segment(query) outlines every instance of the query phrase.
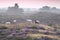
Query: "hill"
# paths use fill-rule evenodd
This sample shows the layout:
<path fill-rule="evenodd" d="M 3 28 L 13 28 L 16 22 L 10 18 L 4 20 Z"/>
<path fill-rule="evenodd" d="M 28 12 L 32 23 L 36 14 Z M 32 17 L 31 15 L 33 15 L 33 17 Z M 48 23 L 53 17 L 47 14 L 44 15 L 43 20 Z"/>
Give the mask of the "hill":
<path fill-rule="evenodd" d="M 36 40 L 60 40 L 60 34 L 59 34 L 60 31 L 50 26 L 44 25 L 44 24 L 34 24 L 34 23 L 28 23 L 28 22 L 25 22 L 25 23 L 18 23 L 18 24 L 9 24 L 7 25 L 7 24 L 2 24 L 0 25 L 0 30 L 4 30 L 2 31 L 4 34 L 3 36 L 5 35 L 7 37 L 5 37 L 6 40 L 7 38 L 9 39 L 12 40 L 12 39 L 14 40 L 16 38 L 16 39 L 20 39 L 21 40 L 21 39 L 24 39 L 25 40 L 25 39 L 27 40 L 29 38 L 30 40 L 35 40 L 36 39 Z M 5 27 L 8 27 L 8 29 L 1 29 L 1 26 L 3 26 L 4 25 Z M 9 32 L 11 33 L 9 34 Z M 12 31 L 9 31 L 12 30 Z M 21 28 L 19 29 L 19 28 Z M 6 33 L 8 33 L 6 34 Z M 14 36 L 14 35 L 16 35 Z M 7 34 L 8 34 L 8 35 Z M 12 36 L 11 36 L 12 35 Z M 1 36 L 2 37 L 2 36 Z M 4 38 L 3 39 L 4 39 Z M 10 38 L 11 38 L 11 39 Z M 26 39 L 27 38 L 27 39 Z"/>
<path fill-rule="evenodd" d="M 54 18 L 53 17 L 58 15 L 60 14 L 48 12 L 38 12 L 38 13 L 31 15 L 29 18 L 33 20 L 37 20 L 36 19 L 40 21 L 40 23 L 47 24 L 51 22 Z"/>

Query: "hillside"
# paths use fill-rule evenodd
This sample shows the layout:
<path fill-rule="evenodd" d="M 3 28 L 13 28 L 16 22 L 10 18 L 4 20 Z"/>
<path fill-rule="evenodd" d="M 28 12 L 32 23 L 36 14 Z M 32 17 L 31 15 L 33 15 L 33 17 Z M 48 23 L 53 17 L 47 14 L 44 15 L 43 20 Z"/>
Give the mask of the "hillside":
<path fill-rule="evenodd" d="M 44 25 L 43 24 L 34 24 L 34 23 L 28 23 L 28 22 L 25 22 L 25 23 L 18 23 L 18 24 L 9 24 L 8 26 L 7 24 L 2 24 L 0 25 L 0 30 L 3 30 L 2 33 L 0 34 L 1 37 L 3 37 L 3 38 L 1 38 L 1 40 L 5 38 L 6 40 L 9 39 L 9 40 L 16 40 L 19 39 L 19 40 L 23 40 L 24 39 L 24 40 L 35 40 L 36 39 L 36 40 L 60 40 L 60 33 L 59 33 L 60 31 L 50 26 Z M 4 25 L 5 27 L 9 27 L 7 29 L 1 29 L 1 26 L 2 26 L 2 28 L 4 28 Z M 1 35 L 3 33 L 4 34 L 3 36 Z M 12 29 L 11 27 L 13 27 Z M 11 31 L 11 30 L 13 30 Z M 9 33 L 11 33 L 9 34 Z M 12 38 L 10 39 L 10 38 Z M 20 28 L 20 29 L 19 29 Z M 7 34 L 8 34 L 8 35 Z M 5 36 L 4 35 L 5 35 Z M 3 36 L 4 36 L 4 37 Z"/>
<path fill-rule="evenodd" d="M 46 24 L 51 22 L 54 18 L 53 17 L 58 15 L 60 14 L 55 13 L 43 12 L 39 12 L 35 14 L 34 14 L 29 17 L 30 18 L 34 20 L 38 19 L 40 22 L 41 23 Z"/>
<path fill-rule="evenodd" d="M 60 14 L 56 15 L 50 18 L 51 19 L 51 23 L 58 24 L 60 24 Z"/>

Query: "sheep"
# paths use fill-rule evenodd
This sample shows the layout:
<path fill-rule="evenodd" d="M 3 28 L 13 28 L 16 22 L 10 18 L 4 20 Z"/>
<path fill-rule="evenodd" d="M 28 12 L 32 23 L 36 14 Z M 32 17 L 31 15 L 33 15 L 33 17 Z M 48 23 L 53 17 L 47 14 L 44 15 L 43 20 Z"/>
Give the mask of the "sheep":
<path fill-rule="evenodd" d="M 4 24 L 11 24 L 11 22 L 7 22 Z"/>
<path fill-rule="evenodd" d="M 32 20 L 30 19 L 28 19 L 25 21 L 32 22 Z"/>
<path fill-rule="evenodd" d="M 13 22 L 16 22 L 16 20 L 13 20 Z"/>
<path fill-rule="evenodd" d="M 32 23 L 32 20 L 30 19 L 25 20 L 30 23 Z"/>
<path fill-rule="evenodd" d="M 39 24 L 40 21 L 39 20 L 35 20 L 35 24 Z"/>

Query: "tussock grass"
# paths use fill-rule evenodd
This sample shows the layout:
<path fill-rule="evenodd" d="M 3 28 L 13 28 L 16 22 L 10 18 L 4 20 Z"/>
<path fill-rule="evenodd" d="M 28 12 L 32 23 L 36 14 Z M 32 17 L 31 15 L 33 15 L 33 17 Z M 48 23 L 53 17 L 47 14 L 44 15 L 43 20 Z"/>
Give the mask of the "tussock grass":
<path fill-rule="evenodd" d="M 51 35 L 39 34 L 29 34 L 27 35 L 33 38 L 38 38 L 38 39 L 42 37 L 43 35 L 43 37 L 47 37 L 60 40 L 60 37 L 59 37 L 55 35 Z"/>
<path fill-rule="evenodd" d="M 43 27 L 47 30 L 48 29 L 53 29 L 55 28 L 45 25 L 41 24 L 37 24 L 29 22 L 23 22 L 23 23 L 11 24 L 0 24 L 0 27 L 4 26 L 10 28 L 18 28 L 31 27 L 35 27 L 40 26 L 38 27 Z M 27 36 L 29 36 L 33 38 L 41 38 L 42 36 L 46 37 L 45 36 L 52 38 L 56 38 L 60 40 L 60 37 L 59 37 L 55 35 L 51 35 L 39 34 L 41 33 L 36 34 L 28 33 Z M 42 30 L 43 32 L 45 31 L 43 30 Z"/>

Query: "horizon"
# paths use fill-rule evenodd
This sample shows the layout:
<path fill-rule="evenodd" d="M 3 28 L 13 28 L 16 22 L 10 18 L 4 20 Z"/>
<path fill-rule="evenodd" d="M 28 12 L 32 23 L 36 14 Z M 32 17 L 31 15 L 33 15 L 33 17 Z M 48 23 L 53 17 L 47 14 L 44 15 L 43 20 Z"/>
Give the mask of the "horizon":
<path fill-rule="evenodd" d="M 6 8 L 10 6 L 11 7 L 12 5 L 13 7 L 15 3 L 18 3 L 20 9 L 21 8 L 40 8 L 44 6 L 48 6 L 53 7 L 60 8 L 59 4 L 60 2 L 60 0 L 0 0 L 0 8 Z"/>
<path fill-rule="evenodd" d="M 44 6 L 37 8 L 33 8 L 35 7 L 31 8 L 27 7 L 28 8 L 24 7 L 26 8 L 22 7 L 19 6 L 19 8 L 28 9 L 39 9 L 44 7 Z M 0 8 L 1 9 L 8 9 L 10 7 L 14 7 L 14 5 L 12 6 L 4 7 Z M 50 6 L 49 6 L 47 7 L 54 8 Z M 60 8 L 56 7 L 58 9 L 60 9 Z M 45 4 L 45 6 L 46 6 L 46 5 Z"/>

